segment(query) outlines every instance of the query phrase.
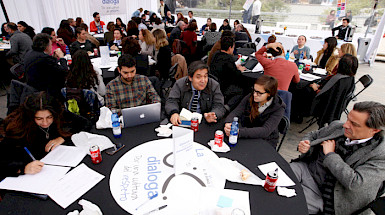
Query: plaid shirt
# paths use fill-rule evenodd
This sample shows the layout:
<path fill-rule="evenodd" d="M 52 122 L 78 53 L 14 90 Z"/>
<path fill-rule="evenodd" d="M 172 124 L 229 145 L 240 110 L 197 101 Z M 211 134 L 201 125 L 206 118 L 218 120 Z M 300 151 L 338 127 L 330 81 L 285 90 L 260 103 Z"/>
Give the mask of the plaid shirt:
<path fill-rule="evenodd" d="M 160 98 L 153 87 L 152 84 L 146 76 L 140 75 L 135 75 L 135 76 L 131 84 L 127 84 L 122 81 L 120 75 L 113 80 L 108 83 L 106 87 L 107 90 L 106 95 L 106 99 L 105 103 L 108 108 L 116 108 L 120 112 L 121 109 L 149 104 L 152 103 L 160 103 Z"/>

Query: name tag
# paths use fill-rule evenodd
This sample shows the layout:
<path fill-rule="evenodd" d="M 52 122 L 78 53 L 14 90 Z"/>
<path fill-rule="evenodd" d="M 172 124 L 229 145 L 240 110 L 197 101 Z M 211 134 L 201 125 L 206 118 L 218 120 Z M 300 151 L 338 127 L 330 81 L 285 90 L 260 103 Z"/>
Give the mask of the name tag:
<path fill-rule="evenodd" d="M 81 45 L 80 48 L 84 48 L 85 46 L 86 45 Z"/>

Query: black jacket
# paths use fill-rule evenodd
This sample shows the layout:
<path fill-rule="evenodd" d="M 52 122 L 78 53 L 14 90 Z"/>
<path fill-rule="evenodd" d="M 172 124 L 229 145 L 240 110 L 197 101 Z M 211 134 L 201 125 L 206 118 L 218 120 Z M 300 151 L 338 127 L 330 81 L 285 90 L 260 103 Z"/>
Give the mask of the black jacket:
<path fill-rule="evenodd" d="M 46 91 L 50 94 L 59 99 L 61 98 L 60 90 L 64 87 L 65 79 L 66 75 L 67 77 L 68 69 L 67 62 L 63 57 L 58 60 L 56 58 L 46 54 L 44 52 L 40 52 L 32 50 L 25 55 L 24 64 L 25 68 L 25 72 L 27 76 L 27 84 L 31 86 L 40 91 Z"/>
<path fill-rule="evenodd" d="M 167 79 L 169 75 L 169 70 L 171 67 L 171 50 L 169 46 L 165 46 L 160 48 L 157 56 L 157 60 L 156 69 L 159 70 L 161 79 Z"/>
<path fill-rule="evenodd" d="M 234 117 L 239 117 L 240 126 L 239 131 L 239 138 L 259 138 L 263 139 L 267 141 L 275 148 L 278 141 L 279 136 L 278 127 L 279 123 L 283 116 L 286 106 L 282 100 L 277 94 L 273 99 L 272 104 L 268 107 L 259 115 L 252 122 L 249 117 L 251 110 L 251 106 L 249 101 L 251 94 L 248 94 L 240 103 L 227 117 L 225 121 L 231 123 Z"/>
<path fill-rule="evenodd" d="M 76 53 L 75 52 L 81 49 L 87 52 L 89 51 L 93 53 L 94 52 L 94 48 L 96 48 L 96 45 L 92 43 L 88 40 L 86 40 L 85 43 L 81 43 L 78 41 L 73 42 L 70 46 L 70 53 L 72 56 Z"/>

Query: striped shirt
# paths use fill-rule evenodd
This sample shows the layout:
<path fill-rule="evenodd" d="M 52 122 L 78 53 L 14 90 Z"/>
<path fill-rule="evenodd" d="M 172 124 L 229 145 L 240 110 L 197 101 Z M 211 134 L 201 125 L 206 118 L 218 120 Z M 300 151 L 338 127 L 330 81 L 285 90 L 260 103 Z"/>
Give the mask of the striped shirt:
<path fill-rule="evenodd" d="M 130 84 L 127 84 L 122 81 L 120 75 L 113 80 L 108 83 L 106 87 L 106 98 L 105 103 L 108 108 L 116 108 L 120 113 L 120 110 L 126 108 L 139 106 L 154 103 L 160 103 L 160 98 L 153 87 L 149 79 L 145 76 L 136 74 L 133 80 Z"/>

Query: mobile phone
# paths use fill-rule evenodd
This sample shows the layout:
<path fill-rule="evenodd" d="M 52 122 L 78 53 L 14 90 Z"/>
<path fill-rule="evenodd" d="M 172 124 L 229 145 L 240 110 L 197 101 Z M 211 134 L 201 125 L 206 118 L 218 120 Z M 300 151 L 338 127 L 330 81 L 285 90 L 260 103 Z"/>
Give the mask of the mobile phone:
<path fill-rule="evenodd" d="M 116 143 L 113 148 L 108 149 L 106 152 L 108 155 L 113 155 L 121 149 L 124 148 L 125 145 L 121 143 Z"/>

